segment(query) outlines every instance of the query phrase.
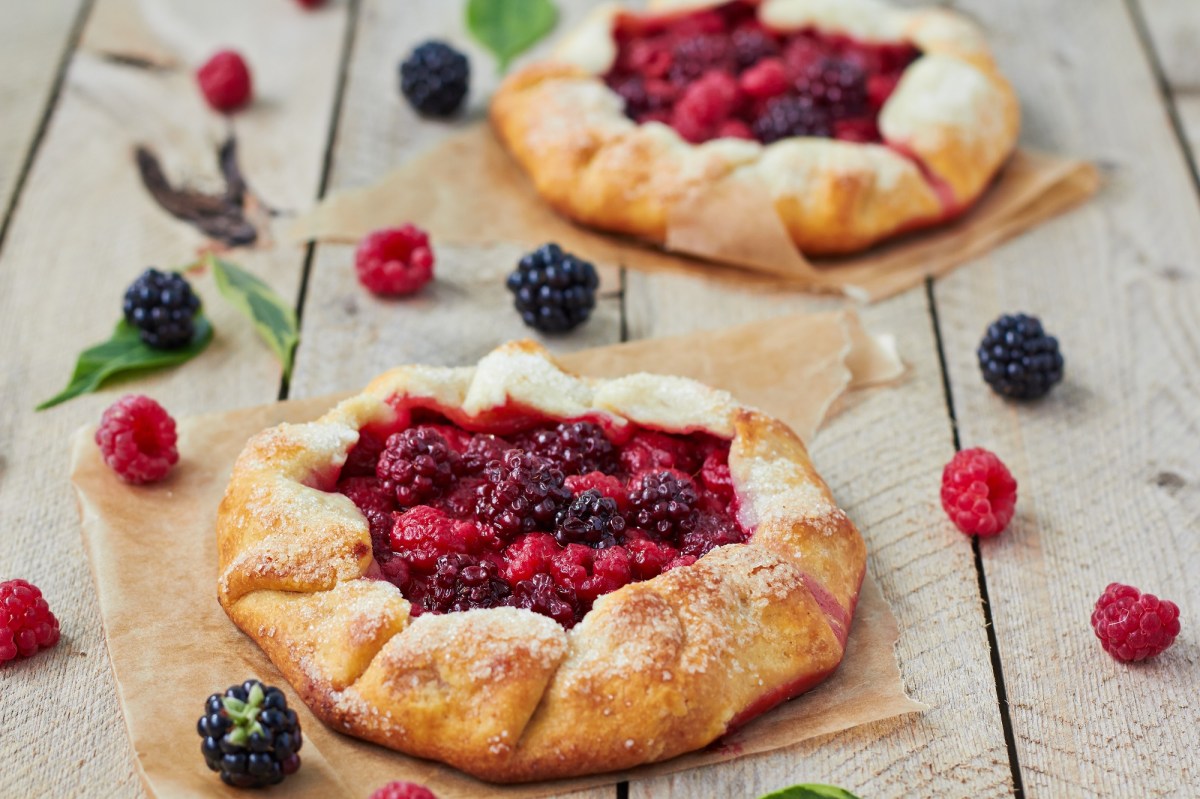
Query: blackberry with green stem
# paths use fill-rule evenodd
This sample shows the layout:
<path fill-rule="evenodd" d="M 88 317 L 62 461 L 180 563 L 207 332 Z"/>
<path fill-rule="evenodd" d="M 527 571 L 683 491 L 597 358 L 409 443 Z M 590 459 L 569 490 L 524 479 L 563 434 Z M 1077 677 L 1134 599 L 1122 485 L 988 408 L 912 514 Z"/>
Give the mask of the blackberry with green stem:
<path fill-rule="evenodd" d="M 194 337 L 194 318 L 200 306 L 200 301 L 185 278 L 179 274 L 148 268 L 126 289 L 123 302 L 123 313 L 126 322 L 137 330 L 142 341 L 153 349 L 177 349 L 188 345 Z"/>
<path fill-rule="evenodd" d="M 209 768 L 219 773 L 222 781 L 234 787 L 253 788 L 277 784 L 300 767 L 298 752 L 302 745 L 302 734 L 296 712 L 288 708 L 286 698 L 278 688 L 267 686 L 256 680 L 248 680 L 240 685 L 231 686 L 223 694 L 212 694 L 206 702 L 204 715 L 198 720 L 197 729 L 202 739 L 201 751 Z"/>
<path fill-rule="evenodd" d="M 556 243 L 548 243 L 521 258 L 516 270 L 509 274 L 505 285 L 514 296 L 514 305 L 526 325 L 547 333 L 559 333 L 571 330 L 587 320 L 595 306 L 595 294 L 599 284 L 598 274 L 592 264 L 564 251 Z"/>

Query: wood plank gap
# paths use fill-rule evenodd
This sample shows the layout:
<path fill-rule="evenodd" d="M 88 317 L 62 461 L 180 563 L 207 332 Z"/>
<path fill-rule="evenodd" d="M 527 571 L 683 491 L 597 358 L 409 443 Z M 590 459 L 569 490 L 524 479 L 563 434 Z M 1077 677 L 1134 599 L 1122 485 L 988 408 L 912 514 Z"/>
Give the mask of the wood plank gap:
<path fill-rule="evenodd" d="M 627 299 L 628 295 L 627 286 L 627 267 L 621 266 L 619 270 L 619 276 L 620 294 L 619 303 L 620 317 L 619 336 L 622 343 L 629 341 L 629 333 Z"/>
<path fill-rule="evenodd" d="M 358 19 L 361 8 L 361 0 L 350 0 L 348 10 L 337 82 L 317 193 L 317 199 L 323 198 L 327 190 L 332 167 L 334 150 L 341 117 L 351 58 L 356 38 Z M 310 242 L 306 245 L 295 309 L 298 331 L 303 331 L 303 313 L 306 300 L 310 274 L 316 251 L 316 242 Z M 288 399 L 290 387 L 289 375 L 282 374 L 278 396 L 279 401 Z M 303 340 L 301 335 L 293 353 L 293 364 Z"/>
<path fill-rule="evenodd" d="M 972 550 L 994 677 L 1001 722 L 1009 760 L 1015 799 L 1024 799 L 1024 790 L 1013 725 L 1009 711 L 1008 700 L 998 642 L 993 621 L 990 602 L 979 537 L 972 536 Z M 942 377 L 946 407 L 951 424 L 953 442 L 956 453 L 962 450 L 945 351 L 933 288 L 933 278 L 926 278 L 925 291 Z"/>
<path fill-rule="evenodd" d="M 44 109 L 25 157 L 22 162 L 7 206 L 0 217 L 0 253 L 2 253 L 11 221 L 37 154 L 38 153 L 64 86 L 67 70 L 77 49 L 95 0 L 84 0 L 79 10 L 56 70 L 55 78 Z"/>
<path fill-rule="evenodd" d="M 1151 70 L 1166 112 L 1173 135 L 1181 147 L 1189 168 L 1193 187 L 1200 197 L 1200 164 L 1190 145 L 1188 136 L 1175 101 L 1175 95 L 1158 52 L 1154 45 L 1147 21 L 1141 7 L 1140 0 L 1124 0 L 1124 4 L 1141 47 Z"/>

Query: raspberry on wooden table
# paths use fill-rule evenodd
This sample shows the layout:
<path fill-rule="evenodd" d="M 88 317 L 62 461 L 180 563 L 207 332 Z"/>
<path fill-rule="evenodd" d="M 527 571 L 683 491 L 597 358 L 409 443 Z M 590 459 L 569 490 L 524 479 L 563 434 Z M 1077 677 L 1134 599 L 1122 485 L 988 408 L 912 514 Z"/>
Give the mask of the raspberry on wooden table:
<path fill-rule="evenodd" d="M 946 466 L 943 473 L 941 496 L 943 508 L 957 527 L 963 532 L 970 535 L 991 536 L 1000 533 L 1012 519 L 1017 498 L 1017 483 L 1007 468 L 996 455 L 981 447 L 958 452 Z"/>
<path fill-rule="evenodd" d="M 355 258 L 355 268 L 360 283 L 374 294 L 386 296 L 403 296 L 413 294 L 432 279 L 435 260 L 429 244 L 428 234 L 410 223 L 400 227 L 377 230 L 364 237 L 357 247 Z"/>
<path fill-rule="evenodd" d="M 248 66 L 240 54 L 232 50 L 222 50 L 213 55 L 208 61 L 197 70 L 196 75 L 200 88 L 208 104 L 215 110 L 223 112 L 234 111 L 248 104 L 252 96 L 252 79 Z"/>
<path fill-rule="evenodd" d="M 105 463 L 126 481 L 136 485 L 162 480 L 178 460 L 176 424 L 174 420 L 163 407 L 151 398 L 140 395 L 127 395 L 105 410 L 95 436 L 95 440 L 101 451 Z"/>
<path fill-rule="evenodd" d="M 0 664 L 12 660 L 19 656 L 30 657 L 40 650 L 51 648 L 58 642 L 60 635 L 59 623 L 49 608 L 39 589 L 25 580 L 15 579 L 0 583 Z"/>
<path fill-rule="evenodd" d="M 1160 654 L 1172 645 L 1180 630 L 1179 610 L 1175 603 L 1161 599 L 1151 594 L 1143 594 L 1136 588 L 1118 583 L 1111 583 L 1096 602 L 1091 618 L 1092 627 L 1104 650 L 1118 660 L 1125 662 L 1139 661 Z"/>
<path fill-rule="evenodd" d="M 393 781 L 375 790 L 368 799 L 438 799 L 428 788 L 411 782 L 398 781 Z"/>

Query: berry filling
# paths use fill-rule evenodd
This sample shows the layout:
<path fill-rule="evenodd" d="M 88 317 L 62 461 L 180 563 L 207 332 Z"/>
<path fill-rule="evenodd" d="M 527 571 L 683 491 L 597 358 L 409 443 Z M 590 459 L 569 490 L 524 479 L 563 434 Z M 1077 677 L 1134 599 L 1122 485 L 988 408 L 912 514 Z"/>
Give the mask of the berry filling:
<path fill-rule="evenodd" d="M 397 429 L 364 429 L 341 470 L 335 489 L 352 500 L 369 522 L 374 557 L 384 578 L 396 585 L 411 602 L 413 615 L 505 606 L 530 609 L 570 627 L 579 622 L 597 598 L 632 582 L 650 579 L 667 570 L 694 562 L 716 546 L 744 543 L 750 535 L 736 520 L 737 502 L 728 465 L 729 442 L 703 433 L 672 434 L 641 427 L 610 430 L 592 420 L 557 422 L 521 414 L 499 414 L 489 429 L 468 429 L 431 410 L 394 403 L 401 412 Z"/>
<path fill-rule="evenodd" d="M 685 139 L 696 144 L 720 137 L 755 139 L 766 144 L 793 136 L 816 136 L 856 142 L 881 142 L 876 118 L 907 67 L 921 55 L 910 43 L 865 42 L 808 28 L 786 32 L 769 29 L 758 19 L 756 2 L 735 0 L 714 8 L 680 15 L 650 17 L 622 14 L 613 26 L 618 55 L 604 80 L 624 101 L 626 115 L 640 123 L 655 121 L 670 125 Z"/>

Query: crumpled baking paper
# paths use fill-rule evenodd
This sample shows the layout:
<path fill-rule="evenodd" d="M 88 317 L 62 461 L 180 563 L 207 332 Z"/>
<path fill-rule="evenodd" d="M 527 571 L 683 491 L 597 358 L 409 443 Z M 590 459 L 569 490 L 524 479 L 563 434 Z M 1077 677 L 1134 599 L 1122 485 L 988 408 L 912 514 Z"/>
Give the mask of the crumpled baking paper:
<path fill-rule="evenodd" d="M 856 255 L 810 261 L 795 248 L 764 189 L 738 184 L 735 202 L 722 194 L 720 183 L 712 191 L 691 195 L 671 211 L 665 250 L 629 239 L 583 228 L 552 211 L 486 126 L 479 125 L 447 139 L 367 186 L 335 191 L 293 223 L 287 234 L 291 239 L 354 242 L 372 230 L 412 222 L 430 231 L 435 244 L 478 245 L 514 242 L 533 247 L 550 240 L 590 261 L 645 270 L 674 270 L 745 284 L 840 293 L 861 301 L 877 301 L 919 284 L 927 277 L 943 275 L 1014 236 L 1048 220 L 1089 198 L 1099 188 L 1099 174 L 1091 163 L 1018 150 L 974 208 L 960 218 L 943 226 L 916 232 Z"/>
<path fill-rule="evenodd" d="M 334 732 L 312 716 L 260 649 L 230 622 L 216 601 L 215 514 L 233 463 L 248 437 L 269 425 L 315 419 L 340 397 L 323 397 L 178 420 L 180 462 L 164 482 L 148 486 L 125 485 L 103 463 L 93 439 L 94 428 L 80 429 L 74 440 L 71 471 L 121 705 L 145 786 L 154 797 L 245 796 L 226 786 L 203 763 L 196 723 L 207 695 L 254 676 L 284 689 L 300 716 L 303 731 L 302 768 L 285 783 L 288 797 L 365 797 L 387 781 L 402 779 L 426 784 L 442 799 L 526 799 L 689 769 L 792 745 L 803 740 L 925 708 L 905 694 L 894 652 L 899 630 L 889 607 L 869 575 L 864 583 L 842 666 L 819 687 L 767 713 L 704 750 L 624 772 L 514 786 L 487 785 L 444 765 L 417 759 Z M 561 359 L 570 369 L 600 377 L 670 365 L 672 371 L 730 389 L 744 402 L 778 416 L 809 437 L 844 391 L 898 379 L 904 368 L 887 340 L 870 336 L 851 311 L 789 317 L 685 337 L 642 341 L 576 353 Z"/>

